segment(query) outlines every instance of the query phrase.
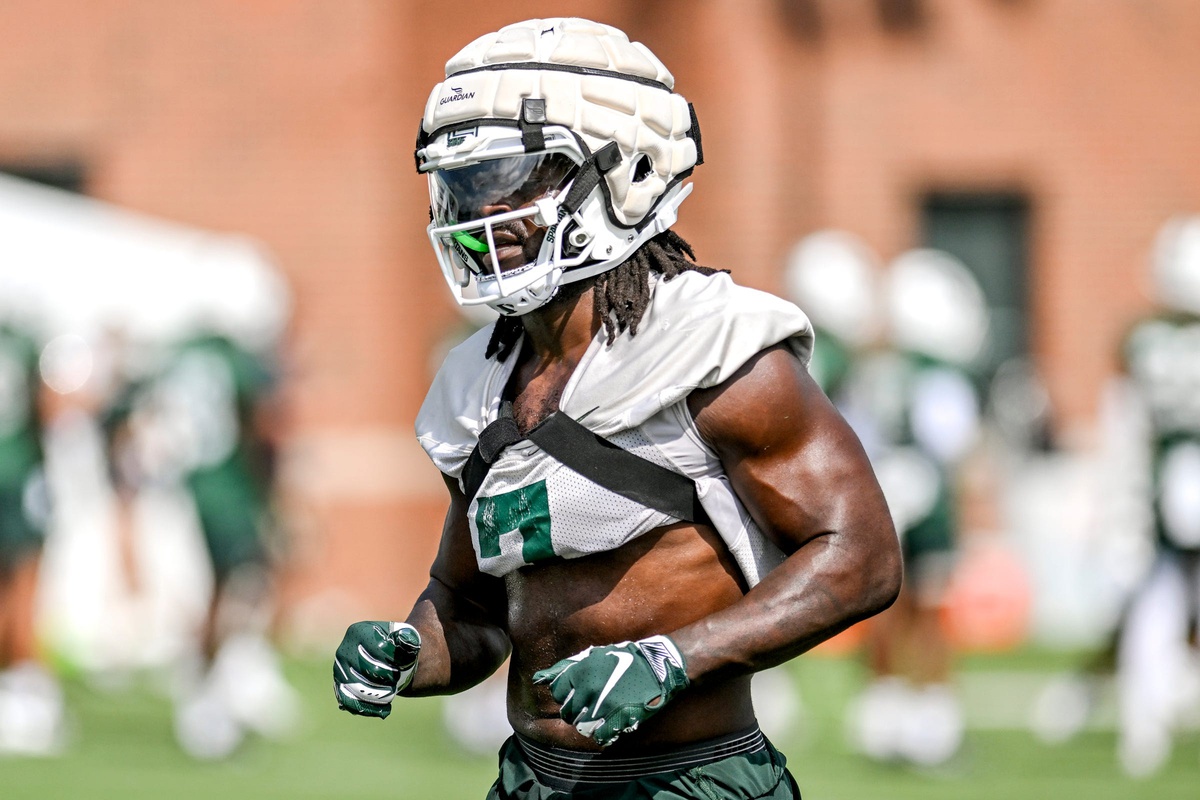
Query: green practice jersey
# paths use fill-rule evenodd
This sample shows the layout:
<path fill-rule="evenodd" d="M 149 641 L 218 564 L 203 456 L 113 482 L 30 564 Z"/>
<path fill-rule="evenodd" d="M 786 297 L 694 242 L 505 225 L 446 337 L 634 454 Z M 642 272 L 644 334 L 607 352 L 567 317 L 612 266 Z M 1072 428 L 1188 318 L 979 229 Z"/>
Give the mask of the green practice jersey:
<path fill-rule="evenodd" d="M 1145 319 L 1134 326 L 1124 341 L 1123 354 L 1125 371 L 1133 380 L 1146 411 L 1150 432 L 1152 483 L 1155 523 L 1160 540 L 1167 545 L 1188 550 L 1200 550 L 1200 467 L 1200 317 L 1186 314 L 1164 314 Z"/>
<path fill-rule="evenodd" d="M 218 576 L 242 563 L 264 559 L 266 551 L 264 539 L 268 530 L 275 455 L 270 442 L 261 435 L 258 417 L 262 403 L 274 389 L 274 375 L 266 362 L 230 339 L 216 334 L 192 337 L 173 350 L 164 369 L 154 382 L 155 403 L 172 433 L 181 477 L 193 497 L 200 524 Z"/>
<path fill-rule="evenodd" d="M 0 323 L 0 488 L 14 488 L 22 486 L 30 474 L 42 463 L 42 427 L 38 407 L 40 379 L 38 369 L 38 347 L 32 337 L 9 325 Z"/>

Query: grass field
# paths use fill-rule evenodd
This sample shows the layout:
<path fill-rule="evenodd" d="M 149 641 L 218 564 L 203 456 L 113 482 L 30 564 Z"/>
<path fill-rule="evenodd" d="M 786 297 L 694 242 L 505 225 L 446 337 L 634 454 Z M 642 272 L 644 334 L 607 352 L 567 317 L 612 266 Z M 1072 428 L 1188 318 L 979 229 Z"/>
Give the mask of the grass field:
<path fill-rule="evenodd" d="M 0 760 L 0 800 L 93 800 L 150 800 L 312 798 L 424 798 L 481 800 L 494 776 L 495 758 L 462 755 L 441 730 L 439 700 L 406 700 L 386 722 L 351 717 L 334 709 L 326 661 L 289 661 L 289 675 L 304 694 L 309 719 L 294 741 L 284 744 L 254 742 L 231 761 L 212 765 L 192 762 L 178 750 L 171 736 L 170 707 L 163 695 L 143 686 L 100 692 L 73 681 L 67 688 L 77 731 L 69 754 L 53 760 Z M 1076 662 L 1063 656 L 1026 653 L 1008 656 L 973 657 L 962 662 L 969 728 L 967 748 L 953 764 L 930 773 L 868 764 L 847 749 L 842 732 L 842 713 L 863 677 L 856 661 L 822 656 L 799 659 L 789 669 L 799 688 L 805 712 L 793 731 L 776 738 L 808 800 L 1050 800 L 1154 798 L 1158 800 L 1200 799 L 1200 736 L 1191 733 L 1179 740 L 1170 765 L 1152 780 L 1132 781 L 1122 776 L 1114 761 L 1115 732 L 1103 725 L 1092 727 L 1066 745 L 1046 747 L 1020 726 L 1033 691 L 1050 673 Z"/>

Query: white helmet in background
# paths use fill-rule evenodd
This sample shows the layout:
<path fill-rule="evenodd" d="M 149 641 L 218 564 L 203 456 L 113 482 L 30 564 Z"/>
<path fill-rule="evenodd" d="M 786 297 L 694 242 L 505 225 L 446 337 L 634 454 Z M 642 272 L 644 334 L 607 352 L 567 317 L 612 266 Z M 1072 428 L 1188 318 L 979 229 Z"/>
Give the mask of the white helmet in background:
<path fill-rule="evenodd" d="M 1155 299 L 1166 307 L 1200 315 L 1200 215 L 1172 217 L 1162 226 L 1156 238 L 1152 260 L 1152 269 Z"/>
<path fill-rule="evenodd" d="M 674 77 L 644 45 L 631 41 L 616 28 L 574 17 L 519 22 L 475 40 L 446 64 L 446 80 L 435 87 L 428 100 L 417 141 L 417 170 L 429 175 L 432 217 L 428 232 L 447 282 L 460 305 L 487 305 L 504 315 L 522 315 L 548 302 L 560 285 L 591 277 L 621 264 L 641 245 L 676 222 L 677 208 L 692 188 L 683 182 L 702 158 L 698 125 L 689 103 L 673 91 Z"/>
<path fill-rule="evenodd" d="M 879 282 L 880 264 L 874 252 L 857 235 L 841 230 L 822 230 L 804 237 L 791 251 L 786 262 L 786 291 L 789 299 L 801 308 L 816 325 L 854 347 L 863 347 L 873 342 L 880 332 Z"/>
<path fill-rule="evenodd" d="M 885 280 L 889 338 L 896 347 L 962 366 L 969 364 L 980 355 L 986 340 L 989 323 L 989 313 L 983 293 L 973 275 L 963 263 L 948 253 L 932 249 L 914 249 L 899 256 L 888 269 Z"/>

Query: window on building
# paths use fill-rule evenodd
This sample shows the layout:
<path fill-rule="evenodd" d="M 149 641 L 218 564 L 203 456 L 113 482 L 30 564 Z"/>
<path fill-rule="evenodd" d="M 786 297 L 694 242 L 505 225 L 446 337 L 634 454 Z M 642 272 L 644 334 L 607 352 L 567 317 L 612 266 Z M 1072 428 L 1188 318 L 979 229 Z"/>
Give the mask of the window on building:
<path fill-rule="evenodd" d="M 990 347 L 981 364 L 985 378 L 989 378 L 1001 364 L 1015 357 L 1027 357 L 1029 346 L 1027 286 L 1027 264 L 1030 206 L 1026 197 L 1018 194 L 932 193 L 925 198 L 922 211 L 922 246 L 939 249 L 958 257 L 972 272 L 979 282 L 991 311 Z"/>

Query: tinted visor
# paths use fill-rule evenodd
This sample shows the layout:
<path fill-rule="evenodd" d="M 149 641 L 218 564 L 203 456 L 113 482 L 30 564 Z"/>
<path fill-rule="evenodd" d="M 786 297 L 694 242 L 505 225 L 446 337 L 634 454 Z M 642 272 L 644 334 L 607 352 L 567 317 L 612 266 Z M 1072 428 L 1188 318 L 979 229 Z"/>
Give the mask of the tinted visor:
<path fill-rule="evenodd" d="M 530 206 L 538 199 L 554 195 L 561 190 L 573 175 L 577 165 L 569 156 L 559 152 L 552 152 L 497 158 L 458 168 L 437 170 L 431 173 L 432 196 L 434 221 L 439 226 L 455 225 Z"/>

